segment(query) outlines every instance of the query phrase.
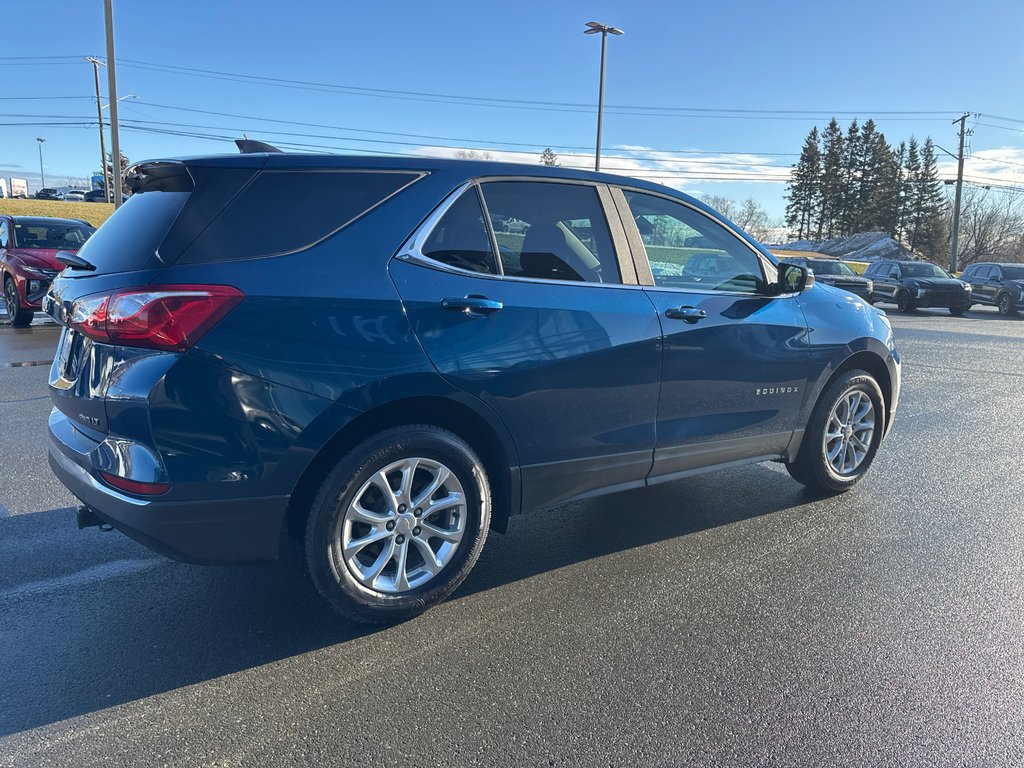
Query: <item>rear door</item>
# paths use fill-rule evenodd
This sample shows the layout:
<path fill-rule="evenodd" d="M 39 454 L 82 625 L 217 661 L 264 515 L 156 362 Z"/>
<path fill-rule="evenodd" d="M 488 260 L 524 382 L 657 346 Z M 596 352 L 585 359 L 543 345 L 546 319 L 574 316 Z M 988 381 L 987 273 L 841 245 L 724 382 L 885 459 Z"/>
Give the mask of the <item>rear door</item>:
<path fill-rule="evenodd" d="M 697 208 L 668 197 L 644 191 L 614 190 L 634 251 L 643 262 L 638 267 L 641 282 L 657 309 L 664 333 L 662 387 L 658 414 L 655 459 L 651 477 L 680 475 L 705 466 L 748 460 L 753 457 L 775 458 L 785 454 L 798 425 L 810 363 L 806 324 L 797 295 L 772 296 L 767 286 L 778 281 L 775 265 L 725 226 Z M 701 248 L 687 247 L 686 242 L 702 242 Z M 690 261 L 697 260 L 698 268 L 691 272 Z"/>
<path fill-rule="evenodd" d="M 893 301 L 900 282 L 900 270 L 898 265 L 892 262 L 886 262 L 879 265 L 872 276 L 875 288 L 875 293 L 885 300 L 891 302 Z"/>
<path fill-rule="evenodd" d="M 450 198 L 415 234 L 392 262 L 391 271 L 416 334 L 436 368 L 453 385 L 479 398 L 498 414 L 512 434 L 522 467 L 524 508 L 539 508 L 584 495 L 598 488 L 642 486 L 652 462 L 660 375 L 659 322 L 651 302 L 638 285 L 618 219 L 608 220 L 608 191 L 602 184 L 500 179 L 468 185 Z M 520 223 L 495 234 L 493 221 Z"/>
<path fill-rule="evenodd" d="M 994 304 L 996 296 L 1002 286 L 1002 273 L 999 267 L 994 266 L 982 268 L 982 273 L 981 286 L 983 298 L 986 304 Z"/>

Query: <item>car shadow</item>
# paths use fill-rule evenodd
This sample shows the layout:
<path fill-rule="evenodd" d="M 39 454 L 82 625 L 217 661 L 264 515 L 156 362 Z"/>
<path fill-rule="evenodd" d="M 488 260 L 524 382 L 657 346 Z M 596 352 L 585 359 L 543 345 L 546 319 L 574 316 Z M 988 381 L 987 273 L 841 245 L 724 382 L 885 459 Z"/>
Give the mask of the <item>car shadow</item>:
<path fill-rule="evenodd" d="M 110 558 L 124 562 L 140 560 L 146 569 L 59 589 L 0 593 L 0 699 L 0 737 L 330 647 L 354 642 L 382 630 L 346 622 L 329 610 L 292 562 L 227 568 L 191 566 L 161 560 L 119 535 L 91 530 L 73 535 L 111 541 Z M 515 517 L 506 536 L 493 535 L 476 567 L 451 600 L 459 600 L 527 578 L 603 556 L 717 528 L 803 505 L 816 500 L 784 474 L 760 465 L 564 505 L 556 509 Z M 7 526 L 73 525 L 70 510 L 57 510 L 0 520 L 0 536 Z M 433 613 L 415 620 L 430 625 Z"/>

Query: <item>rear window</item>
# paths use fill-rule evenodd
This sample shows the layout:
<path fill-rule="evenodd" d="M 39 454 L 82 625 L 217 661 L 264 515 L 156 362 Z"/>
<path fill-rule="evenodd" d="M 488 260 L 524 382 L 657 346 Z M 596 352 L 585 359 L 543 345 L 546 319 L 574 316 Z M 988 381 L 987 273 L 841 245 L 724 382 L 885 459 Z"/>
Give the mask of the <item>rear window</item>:
<path fill-rule="evenodd" d="M 312 171 L 264 171 L 182 252 L 181 261 L 190 263 L 248 259 L 289 253 L 312 245 L 326 238 L 419 178 L 420 174 L 411 172 L 341 171 L 316 170 Z"/>
<path fill-rule="evenodd" d="M 111 273 L 146 269 L 157 265 L 155 254 L 159 245 L 189 197 L 189 192 L 149 191 L 132 195 L 88 240 L 79 252 L 84 259 L 94 265 L 97 273 Z M 78 276 L 73 271 L 69 271 L 70 277 Z"/>

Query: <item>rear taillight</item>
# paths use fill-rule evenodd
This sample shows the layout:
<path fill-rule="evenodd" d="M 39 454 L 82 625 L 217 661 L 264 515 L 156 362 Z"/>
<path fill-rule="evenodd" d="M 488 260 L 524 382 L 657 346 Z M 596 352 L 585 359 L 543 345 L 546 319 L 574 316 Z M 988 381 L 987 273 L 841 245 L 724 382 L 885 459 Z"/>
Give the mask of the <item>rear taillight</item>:
<path fill-rule="evenodd" d="M 137 495 L 151 495 L 149 496 L 161 495 L 169 491 L 171 487 L 169 483 L 157 483 L 143 482 L 131 480 L 106 472 L 100 470 L 99 475 L 107 484 L 116 489 Z"/>
<path fill-rule="evenodd" d="M 98 294 L 75 300 L 68 316 L 68 326 L 96 340 L 121 345 L 180 352 L 186 351 L 240 302 L 245 297 L 242 292 L 232 286 L 206 285 L 161 285 L 121 290 L 108 294 Z"/>

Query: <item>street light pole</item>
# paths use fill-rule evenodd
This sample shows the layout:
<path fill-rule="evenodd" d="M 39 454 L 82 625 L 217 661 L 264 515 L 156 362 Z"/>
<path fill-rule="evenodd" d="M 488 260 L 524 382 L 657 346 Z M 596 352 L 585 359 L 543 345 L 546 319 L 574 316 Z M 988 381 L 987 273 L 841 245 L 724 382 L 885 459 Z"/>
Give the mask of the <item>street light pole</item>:
<path fill-rule="evenodd" d="M 122 200 L 122 184 L 121 161 L 117 107 L 116 82 L 116 71 L 113 30 L 112 5 L 112 0 L 104 0 L 107 63 L 108 77 L 108 96 L 110 104 L 110 115 L 113 173 L 116 190 L 112 193 L 115 209 L 120 207 Z M 104 169 L 106 165 L 104 157 Z"/>
<path fill-rule="evenodd" d="M 111 202 L 111 194 L 109 173 L 107 167 L 104 128 L 104 123 L 102 112 L 99 72 L 99 66 L 103 63 L 95 57 L 85 57 L 85 60 L 93 64 L 95 85 L 101 156 L 101 167 L 103 175 L 106 203 Z"/>
<path fill-rule="evenodd" d="M 45 177 L 43 167 L 43 163 L 42 146 L 46 139 L 37 136 L 36 140 L 38 144 L 39 152 L 40 173 L 41 179 L 41 184 L 40 189 L 45 188 L 46 186 L 45 181 Z"/>
<path fill-rule="evenodd" d="M 595 34 L 600 33 L 602 37 L 599 85 L 599 96 L 597 122 L 597 129 L 595 159 L 595 171 L 600 171 L 600 163 L 602 136 L 604 87 L 607 34 L 620 35 L 625 34 L 622 30 L 593 21 L 586 24 L 587 28 L 583 34 Z"/>

